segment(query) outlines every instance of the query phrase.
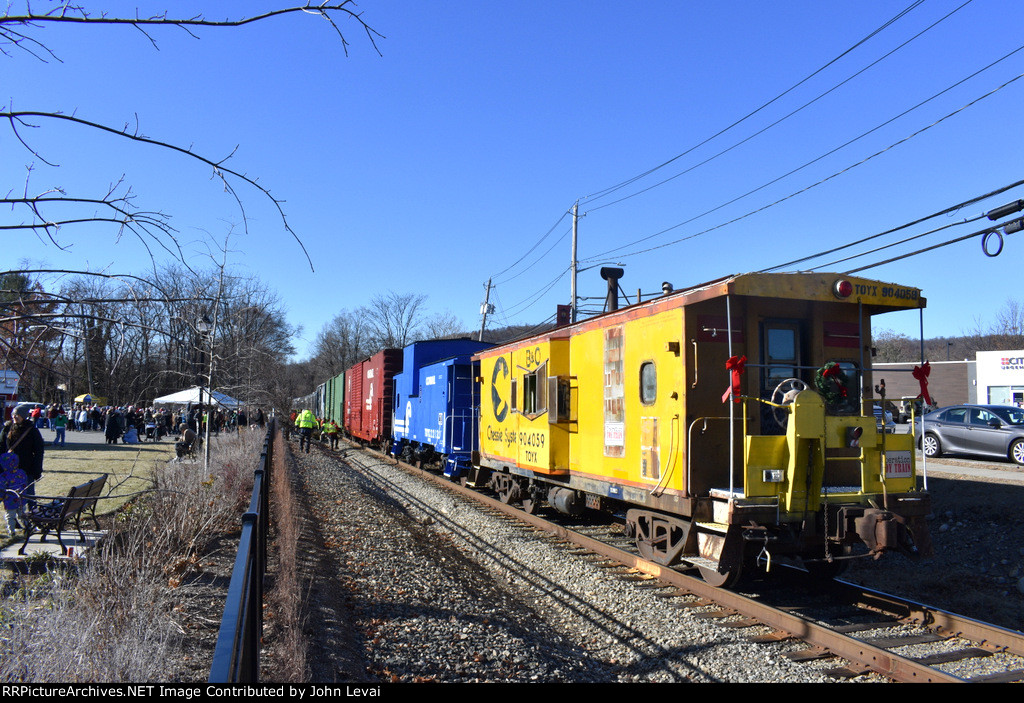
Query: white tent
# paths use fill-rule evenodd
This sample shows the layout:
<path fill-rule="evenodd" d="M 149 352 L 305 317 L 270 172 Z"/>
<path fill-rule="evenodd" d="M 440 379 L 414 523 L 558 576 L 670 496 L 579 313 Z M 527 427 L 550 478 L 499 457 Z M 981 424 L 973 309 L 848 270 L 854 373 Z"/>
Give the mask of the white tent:
<path fill-rule="evenodd" d="M 229 408 L 238 408 L 242 406 L 243 402 L 216 391 L 211 392 L 204 387 L 194 387 L 165 396 L 154 398 L 153 405 L 177 405 L 198 404 L 202 401 L 205 405 L 210 403 L 211 397 L 219 405 Z"/>

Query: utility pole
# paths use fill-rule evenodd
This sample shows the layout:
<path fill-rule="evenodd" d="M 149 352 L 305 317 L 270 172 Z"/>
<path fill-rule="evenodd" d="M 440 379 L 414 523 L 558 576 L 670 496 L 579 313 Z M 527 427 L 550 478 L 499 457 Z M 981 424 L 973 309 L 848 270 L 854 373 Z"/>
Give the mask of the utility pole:
<path fill-rule="evenodd" d="M 574 204 L 572 212 L 573 216 L 572 233 L 571 274 L 571 323 L 577 322 L 577 246 L 578 224 L 578 200 Z"/>
<path fill-rule="evenodd" d="M 485 300 L 481 307 L 482 322 L 478 338 L 481 343 L 486 323 L 487 316 L 489 312 L 493 312 L 493 306 L 489 302 L 489 294 L 491 287 L 491 279 L 489 279 L 486 286 Z"/>

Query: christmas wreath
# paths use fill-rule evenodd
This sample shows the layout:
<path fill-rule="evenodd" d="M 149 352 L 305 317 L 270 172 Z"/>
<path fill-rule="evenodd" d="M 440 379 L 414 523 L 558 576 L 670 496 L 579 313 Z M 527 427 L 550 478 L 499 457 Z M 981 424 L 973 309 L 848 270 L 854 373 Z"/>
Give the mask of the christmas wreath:
<path fill-rule="evenodd" d="M 835 406 L 847 398 L 847 385 L 848 379 L 838 362 L 829 362 L 817 370 L 815 376 L 815 386 L 818 392 L 822 395 L 829 406 Z"/>

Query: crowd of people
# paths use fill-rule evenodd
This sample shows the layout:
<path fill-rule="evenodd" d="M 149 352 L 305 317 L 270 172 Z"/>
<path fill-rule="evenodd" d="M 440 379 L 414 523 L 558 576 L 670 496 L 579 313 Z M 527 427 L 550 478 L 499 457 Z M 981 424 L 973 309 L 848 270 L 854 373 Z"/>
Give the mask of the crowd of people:
<path fill-rule="evenodd" d="M 257 408 L 250 419 L 244 409 L 215 408 L 212 413 L 201 405 L 192 405 L 177 409 L 135 406 L 108 406 L 77 404 L 67 409 L 58 404 L 28 409 L 28 419 L 38 429 L 51 429 L 55 431 L 54 446 L 64 446 L 67 432 L 103 432 L 108 444 L 156 440 L 179 431 L 183 423 L 199 434 L 205 433 L 208 422 L 212 433 L 231 432 L 251 424 L 264 428 L 266 421 L 262 409 Z"/>
<path fill-rule="evenodd" d="M 74 404 L 67 408 L 60 404 L 26 404 L 16 405 L 0 431 L 0 489 L 8 534 L 14 535 L 15 530 L 20 529 L 19 516 L 36 494 L 34 485 L 42 478 L 44 453 L 46 444 L 41 430 L 48 429 L 55 431 L 52 446 L 65 447 L 67 432 L 102 432 L 107 444 L 159 441 L 166 436 L 177 435 L 176 454 L 180 458 L 193 453 L 200 438 L 209 430 L 211 434 L 230 433 L 246 427 L 265 429 L 266 416 L 260 407 L 250 415 L 243 409 L 210 408 L 199 405 L 189 405 L 179 409 L 133 406 L 101 406 L 97 404 Z"/>

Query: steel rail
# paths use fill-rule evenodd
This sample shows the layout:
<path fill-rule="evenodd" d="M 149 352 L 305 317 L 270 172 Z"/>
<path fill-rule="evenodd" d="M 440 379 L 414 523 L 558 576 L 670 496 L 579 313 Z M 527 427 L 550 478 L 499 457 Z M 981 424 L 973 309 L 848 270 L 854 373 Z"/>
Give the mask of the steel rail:
<path fill-rule="evenodd" d="M 950 612 L 930 605 L 898 597 L 845 581 L 836 580 L 833 586 L 851 600 L 860 600 L 867 608 L 884 609 L 888 604 L 893 610 L 906 609 L 905 619 L 914 621 L 944 636 L 961 638 L 972 641 L 988 649 L 1002 651 L 1019 656 L 1024 656 L 1024 632 L 1009 629 Z"/>
<path fill-rule="evenodd" d="M 682 591 L 710 601 L 783 632 L 812 646 L 827 650 L 836 656 L 899 682 L 933 683 L 938 682 L 957 683 L 965 680 L 918 662 L 856 639 L 800 617 L 774 608 L 737 593 L 713 587 L 702 580 L 658 564 L 553 523 L 432 473 L 372 450 L 368 450 L 372 455 L 429 479 L 435 483 L 550 534 L 651 576 Z"/>

